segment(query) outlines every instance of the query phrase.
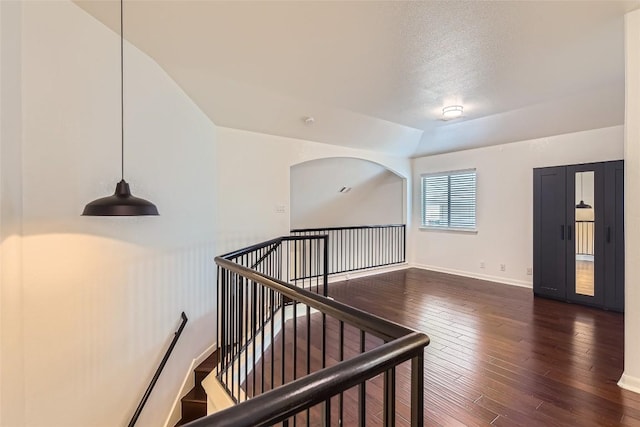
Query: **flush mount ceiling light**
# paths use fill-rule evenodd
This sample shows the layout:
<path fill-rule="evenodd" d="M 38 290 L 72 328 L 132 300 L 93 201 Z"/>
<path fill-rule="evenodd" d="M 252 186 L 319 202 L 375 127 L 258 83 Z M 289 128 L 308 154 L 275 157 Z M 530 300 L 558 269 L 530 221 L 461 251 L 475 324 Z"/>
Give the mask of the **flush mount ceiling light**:
<path fill-rule="evenodd" d="M 158 215 L 157 207 L 152 203 L 144 199 L 133 196 L 130 191 L 129 185 L 124 179 L 124 68 L 123 64 L 124 60 L 123 47 L 123 0 L 120 0 L 120 51 L 121 115 L 121 180 L 117 183 L 115 192 L 113 195 L 97 199 L 87 204 L 84 209 L 82 215 L 89 216 L 129 216 Z"/>
<path fill-rule="evenodd" d="M 442 109 L 443 119 L 445 120 L 449 120 L 457 118 L 462 116 L 463 110 L 463 106 L 459 105 L 450 105 L 452 106 L 447 106 Z"/>

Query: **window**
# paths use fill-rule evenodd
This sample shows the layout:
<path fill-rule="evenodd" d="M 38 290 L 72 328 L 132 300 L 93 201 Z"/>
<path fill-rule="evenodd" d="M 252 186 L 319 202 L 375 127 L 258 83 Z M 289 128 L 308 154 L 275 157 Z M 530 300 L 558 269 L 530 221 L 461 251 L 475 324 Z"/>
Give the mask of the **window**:
<path fill-rule="evenodd" d="M 476 169 L 421 175 L 422 189 L 422 227 L 470 230 L 476 230 Z"/>

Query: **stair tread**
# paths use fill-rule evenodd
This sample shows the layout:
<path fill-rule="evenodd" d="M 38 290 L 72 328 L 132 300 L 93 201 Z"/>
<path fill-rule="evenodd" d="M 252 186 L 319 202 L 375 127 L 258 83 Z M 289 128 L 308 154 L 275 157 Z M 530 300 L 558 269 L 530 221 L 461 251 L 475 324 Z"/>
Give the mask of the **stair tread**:
<path fill-rule="evenodd" d="M 201 417 L 206 416 L 207 406 L 207 395 L 200 383 L 204 377 L 210 373 L 215 367 L 218 362 L 218 350 L 216 350 L 194 369 L 195 379 L 196 384 L 181 400 L 181 413 L 182 417 L 175 427 L 181 426 Z"/>
<path fill-rule="evenodd" d="M 218 356 L 217 351 L 215 351 L 201 363 L 195 368 L 195 371 L 200 372 L 206 372 L 208 373 L 212 371 L 215 367 L 218 361 Z"/>
<path fill-rule="evenodd" d="M 201 388 L 195 387 L 181 399 L 183 402 L 187 402 L 206 403 L 207 401 L 207 395 Z"/>

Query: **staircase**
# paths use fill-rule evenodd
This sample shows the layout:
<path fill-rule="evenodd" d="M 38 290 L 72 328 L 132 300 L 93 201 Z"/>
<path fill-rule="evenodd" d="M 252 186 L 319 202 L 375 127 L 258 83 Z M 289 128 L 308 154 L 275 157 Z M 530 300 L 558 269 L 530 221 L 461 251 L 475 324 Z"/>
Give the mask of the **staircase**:
<path fill-rule="evenodd" d="M 209 358 L 195 370 L 196 386 L 182 400 L 182 419 L 178 425 L 193 423 L 194 427 L 250 427 L 258 425 L 287 425 L 291 422 L 328 426 L 343 425 L 345 419 L 364 426 L 371 416 L 389 426 L 396 426 L 396 400 L 402 404 L 402 424 L 422 427 L 424 411 L 424 348 L 430 341 L 426 335 L 338 302 L 326 297 L 330 256 L 328 234 L 298 236 L 283 236 L 215 258 L 218 269 L 217 301 L 218 315 L 216 342 L 220 347 L 218 355 Z M 410 379 L 410 387 L 396 388 L 396 375 Z M 203 378 L 214 369 L 216 374 Z"/>
<path fill-rule="evenodd" d="M 207 415 L 207 396 L 205 391 L 202 386 L 202 381 L 214 369 L 218 362 L 218 350 L 216 350 L 206 359 L 194 369 L 195 383 L 195 387 L 181 399 L 181 411 L 182 417 L 175 427 L 181 426 L 187 423 Z"/>

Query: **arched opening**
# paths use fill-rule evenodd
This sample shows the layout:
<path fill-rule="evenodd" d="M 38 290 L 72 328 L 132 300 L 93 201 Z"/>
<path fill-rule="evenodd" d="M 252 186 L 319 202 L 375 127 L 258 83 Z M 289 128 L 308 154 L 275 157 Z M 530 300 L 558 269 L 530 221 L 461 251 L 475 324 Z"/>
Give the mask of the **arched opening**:
<path fill-rule="evenodd" d="M 292 166 L 290 176 L 291 229 L 305 228 L 338 227 L 361 225 L 400 224 L 405 222 L 406 180 L 383 166 L 373 162 L 356 158 L 335 157 L 312 160 Z"/>

